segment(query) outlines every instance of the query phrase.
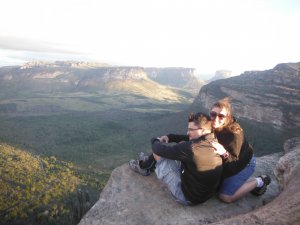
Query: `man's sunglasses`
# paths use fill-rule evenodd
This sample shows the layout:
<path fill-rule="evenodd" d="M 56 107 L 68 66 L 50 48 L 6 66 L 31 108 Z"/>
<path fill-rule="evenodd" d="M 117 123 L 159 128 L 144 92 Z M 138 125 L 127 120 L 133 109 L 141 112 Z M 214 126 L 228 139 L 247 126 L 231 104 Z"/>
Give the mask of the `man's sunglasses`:
<path fill-rule="evenodd" d="M 210 117 L 213 119 L 217 117 L 217 116 L 221 119 L 225 118 L 227 116 L 225 115 L 220 113 L 218 114 L 217 112 L 213 111 L 210 112 Z"/>

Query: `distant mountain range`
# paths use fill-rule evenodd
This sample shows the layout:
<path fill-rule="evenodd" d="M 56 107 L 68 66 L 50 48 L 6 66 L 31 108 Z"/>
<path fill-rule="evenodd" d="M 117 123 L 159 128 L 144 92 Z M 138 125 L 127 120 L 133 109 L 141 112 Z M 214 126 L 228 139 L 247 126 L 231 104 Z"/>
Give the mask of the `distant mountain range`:
<path fill-rule="evenodd" d="M 173 102 L 177 102 L 184 101 L 186 94 L 182 93 L 196 93 L 200 90 L 199 94 L 195 99 L 191 108 L 197 110 L 198 107 L 208 109 L 212 103 L 223 97 L 228 96 L 231 98 L 235 114 L 239 117 L 246 118 L 254 121 L 266 123 L 278 128 L 291 128 L 300 126 L 300 74 L 300 63 L 287 63 L 279 64 L 272 69 L 264 71 L 249 71 L 244 73 L 239 76 L 226 78 L 230 75 L 230 71 L 217 71 L 214 79 L 218 79 L 206 85 L 204 81 L 199 80 L 195 75 L 195 70 L 192 68 L 154 68 L 132 67 L 120 67 L 110 66 L 106 64 L 66 61 L 58 61 L 53 63 L 41 62 L 34 62 L 25 64 L 21 66 L 0 67 L 0 87 L 9 92 L 24 90 L 47 92 L 63 92 L 96 91 L 100 90 L 115 91 L 121 91 L 159 100 Z"/>
<path fill-rule="evenodd" d="M 222 78 L 206 84 L 195 77 L 195 70 L 191 68 L 154 68 L 132 67 L 119 67 L 103 64 L 66 61 L 50 63 L 40 62 L 28 63 L 22 66 L 0 67 L 0 84 L 1 92 L 0 99 L 5 100 L 0 103 L 0 112 L 31 112 L 36 108 L 34 101 L 36 94 L 46 93 L 42 96 L 44 102 L 38 105 L 40 111 L 48 110 L 51 103 L 46 98 L 47 94 L 60 93 L 55 99 L 59 102 L 58 106 L 51 106 L 50 110 L 55 112 L 70 105 L 63 97 L 68 93 L 68 102 L 73 99 L 75 93 L 96 93 L 100 91 L 112 96 L 114 91 L 120 92 L 118 96 L 129 94 L 136 97 L 125 100 L 124 106 L 136 108 L 138 104 L 144 104 L 146 111 L 153 110 L 154 106 L 150 104 L 149 99 L 166 103 L 180 103 L 189 104 L 193 101 L 190 108 L 184 114 L 197 111 L 208 112 L 212 104 L 221 98 L 230 97 L 232 103 L 234 116 L 245 124 L 246 131 L 251 134 L 255 140 L 264 139 L 269 143 L 276 139 L 275 146 L 300 132 L 300 77 L 299 73 L 300 63 L 285 63 L 279 64 L 272 69 L 263 71 L 248 71 L 238 76 L 226 78 L 230 75 L 230 71 L 217 71 L 214 78 Z M 113 103 L 109 98 L 102 99 L 98 97 L 85 102 L 83 110 L 87 110 L 87 103 L 90 110 L 94 111 Z M 32 106 L 16 98 L 11 101 L 4 101 L 17 93 L 21 96 L 26 96 L 30 92 Z M 183 119 L 175 118 L 178 123 L 172 125 L 176 129 L 185 127 Z M 78 103 L 72 105 L 71 109 L 82 108 Z M 164 119 L 165 124 L 171 122 Z M 264 138 L 265 134 L 270 136 Z"/>
<path fill-rule="evenodd" d="M 25 89 L 35 91 L 48 92 L 61 91 L 59 92 L 87 91 L 108 90 L 123 91 L 159 100 L 175 102 L 182 100 L 181 90 L 188 92 L 197 93 L 204 83 L 194 76 L 194 69 L 190 68 L 154 68 L 132 67 L 117 67 L 104 64 L 77 62 L 68 61 L 64 62 L 59 61 L 54 63 L 40 62 L 36 62 L 28 63 L 22 66 L 13 66 L 0 68 L 0 84 L 2 87 L 9 86 L 10 88 Z"/>
<path fill-rule="evenodd" d="M 211 79 L 207 80 L 207 83 L 217 80 L 222 79 L 226 79 L 232 76 L 232 71 L 228 70 L 220 70 L 216 71 L 214 75 Z"/>

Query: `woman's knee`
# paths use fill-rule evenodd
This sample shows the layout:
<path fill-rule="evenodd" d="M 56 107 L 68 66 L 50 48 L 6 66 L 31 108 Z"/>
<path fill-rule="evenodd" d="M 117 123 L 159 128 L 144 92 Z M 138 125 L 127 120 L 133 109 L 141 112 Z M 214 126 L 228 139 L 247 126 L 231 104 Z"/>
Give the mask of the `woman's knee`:
<path fill-rule="evenodd" d="M 234 202 L 233 196 L 223 194 L 219 194 L 218 196 L 220 200 L 226 203 L 230 203 Z"/>

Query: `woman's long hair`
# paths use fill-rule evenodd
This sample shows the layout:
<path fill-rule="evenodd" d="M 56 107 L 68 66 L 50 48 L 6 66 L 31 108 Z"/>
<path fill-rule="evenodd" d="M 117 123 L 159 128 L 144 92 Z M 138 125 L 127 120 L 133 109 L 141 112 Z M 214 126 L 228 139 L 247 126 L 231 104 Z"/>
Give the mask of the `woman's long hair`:
<path fill-rule="evenodd" d="M 212 108 L 211 106 L 211 110 L 215 107 L 222 109 L 220 110 L 225 109 L 227 113 L 224 124 L 222 127 L 215 129 L 216 132 L 219 132 L 225 129 L 227 129 L 232 132 L 235 133 L 242 131 L 242 129 L 238 123 L 237 123 L 232 115 L 232 110 L 230 101 L 229 97 L 226 97 L 213 104 Z"/>

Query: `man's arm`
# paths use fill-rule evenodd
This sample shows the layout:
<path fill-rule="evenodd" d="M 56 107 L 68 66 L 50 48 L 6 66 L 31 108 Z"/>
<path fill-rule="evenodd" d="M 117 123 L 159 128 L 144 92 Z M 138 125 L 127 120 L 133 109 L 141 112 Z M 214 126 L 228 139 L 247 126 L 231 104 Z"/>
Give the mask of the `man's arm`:
<path fill-rule="evenodd" d="M 184 142 L 173 145 L 174 146 L 164 145 L 164 144 L 160 142 L 158 138 L 154 138 L 151 140 L 152 146 L 152 150 L 155 154 L 164 158 L 173 159 L 171 160 L 188 161 L 192 161 L 193 159 L 193 154 L 191 148 L 191 142 Z"/>
<path fill-rule="evenodd" d="M 184 141 L 189 141 L 189 136 L 187 135 L 169 134 L 167 136 L 169 140 L 170 143 L 175 142 L 173 143 L 178 143 Z"/>

